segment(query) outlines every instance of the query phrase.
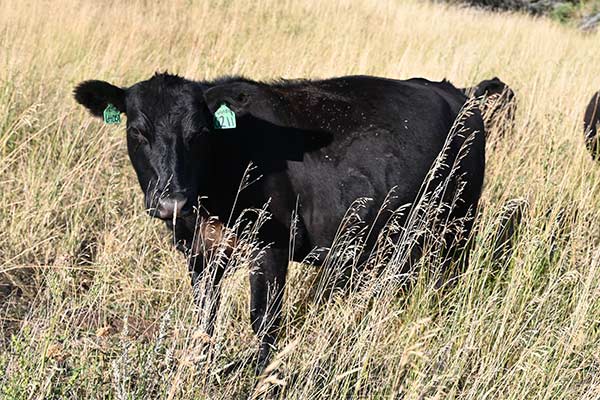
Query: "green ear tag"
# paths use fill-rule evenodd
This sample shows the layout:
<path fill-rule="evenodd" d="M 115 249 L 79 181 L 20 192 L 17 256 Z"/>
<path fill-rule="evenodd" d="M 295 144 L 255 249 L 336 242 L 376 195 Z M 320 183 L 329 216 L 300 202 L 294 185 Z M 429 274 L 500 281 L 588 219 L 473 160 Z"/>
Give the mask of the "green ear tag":
<path fill-rule="evenodd" d="M 113 105 L 109 103 L 105 109 L 103 113 L 104 122 L 108 124 L 118 124 L 121 122 L 120 111 Z"/>
<path fill-rule="evenodd" d="M 217 110 L 214 114 L 214 129 L 231 129 L 236 128 L 236 120 L 235 113 L 229 108 L 223 103 Z"/>

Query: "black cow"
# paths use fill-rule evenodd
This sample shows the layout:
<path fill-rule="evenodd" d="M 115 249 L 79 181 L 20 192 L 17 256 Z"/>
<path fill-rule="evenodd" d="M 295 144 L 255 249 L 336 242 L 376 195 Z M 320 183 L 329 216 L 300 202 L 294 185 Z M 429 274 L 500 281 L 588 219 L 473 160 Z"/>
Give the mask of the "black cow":
<path fill-rule="evenodd" d="M 199 196 L 203 196 L 200 214 L 215 216 L 224 221 L 237 217 L 244 209 L 260 207 L 269 202 L 270 219 L 260 228 L 260 240 L 270 244 L 251 277 L 251 321 L 254 332 L 261 333 L 258 370 L 265 366 L 279 326 L 281 302 L 289 259 L 302 260 L 313 248 L 330 246 L 345 212 L 356 198 L 367 197 L 373 199 L 363 215 L 364 222 L 374 223 L 374 233 L 384 224 L 375 218 L 387 194 L 395 187 L 394 195 L 386 206 L 389 211 L 414 201 L 432 165 L 448 139 L 443 166 L 436 174 L 437 183 L 449 177 L 443 200 L 450 203 L 460 191 L 460 198 L 444 218 L 454 220 L 469 216 L 477 206 L 484 177 L 485 132 L 480 113 L 476 110 L 466 113 L 461 134 L 448 135 L 467 97 L 448 82 L 431 82 L 424 79 L 396 80 L 365 76 L 349 76 L 323 80 L 286 80 L 264 83 L 237 77 L 227 77 L 211 81 L 193 81 L 163 72 L 126 88 L 95 80 L 83 82 L 74 90 L 75 99 L 98 117 L 111 105 L 127 116 L 127 140 L 129 155 L 146 198 L 146 207 L 173 228 L 178 242 L 189 248 L 194 233 Z M 255 165 L 255 174 L 263 177 L 236 196 L 240 181 L 250 161 Z M 292 212 L 298 208 L 294 253 L 288 255 Z M 193 284 L 201 277 L 203 265 L 193 253 L 190 263 Z M 157 198 L 151 194 L 156 190 L 162 194 Z M 454 175 L 449 172 L 454 163 Z M 218 284 L 221 272 L 213 284 Z M 267 296 L 274 289 L 275 296 Z"/>
<path fill-rule="evenodd" d="M 585 143 L 592 156 L 596 160 L 600 160 L 600 136 L 597 135 L 598 129 L 600 125 L 600 92 L 597 92 L 592 98 L 587 106 L 584 118 L 584 125 Z"/>
<path fill-rule="evenodd" d="M 485 125 L 487 134 L 497 131 L 497 137 L 502 138 L 512 130 L 514 126 L 516 109 L 516 99 L 514 91 L 506 84 L 495 76 L 494 78 L 482 81 L 475 86 L 460 89 L 467 97 L 482 98 L 482 103 L 480 107 L 481 112 Z"/>

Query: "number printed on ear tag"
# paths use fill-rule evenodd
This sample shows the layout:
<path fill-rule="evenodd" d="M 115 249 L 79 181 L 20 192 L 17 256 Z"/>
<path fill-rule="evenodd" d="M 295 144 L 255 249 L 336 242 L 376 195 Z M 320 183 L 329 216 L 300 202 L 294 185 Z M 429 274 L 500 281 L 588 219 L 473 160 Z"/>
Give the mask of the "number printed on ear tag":
<path fill-rule="evenodd" d="M 217 110 L 214 115 L 214 129 L 231 129 L 236 128 L 236 120 L 235 113 L 229 108 L 228 108 L 226 104 L 222 104 Z"/>
<path fill-rule="evenodd" d="M 109 103 L 105 109 L 103 113 L 103 118 L 105 123 L 110 124 L 118 124 L 121 122 L 120 111 L 113 105 Z"/>

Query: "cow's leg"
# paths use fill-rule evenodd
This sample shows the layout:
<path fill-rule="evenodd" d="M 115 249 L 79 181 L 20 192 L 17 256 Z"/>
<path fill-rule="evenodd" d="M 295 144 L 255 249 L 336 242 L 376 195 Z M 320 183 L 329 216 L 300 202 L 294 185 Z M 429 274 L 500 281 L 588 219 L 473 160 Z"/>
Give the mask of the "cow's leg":
<path fill-rule="evenodd" d="M 237 240 L 232 234 L 228 234 L 223 224 L 217 219 L 203 219 L 195 226 L 196 234 L 191 246 L 189 261 L 189 270 L 191 275 L 194 298 L 195 303 L 199 311 L 199 327 L 211 336 L 213 332 L 215 320 L 221 297 L 220 285 L 225 271 L 225 267 Z"/>
<path fill-rule="evenodd" d="M 250 313 L 252 328 L 259 338 L 260 342 L 258 360 L 256 368 L 257 375 L 261 373 L 268 364 L 270 351 L 275 345 L 277 334 L 281 321 L 281 310 L 288 264 L 288 250 L 280 248 L 267 249 L 260 265 L 250 272 L 251 299 L 250 306 Z"/>
<path fill-rule="evenodd" d="M 206 262 L 203 255 L 190 256 L 189 266 L 193 291 L 194 302 L 199 311 L 198 316 L 198 320 L 200 327 L 211 337 L 213 333 L 215 320 L 221 297 L 220 284 L 225 270 L 219 266 L 212 265 L 210 268 L 206 268 Z"/>
<path fill-rule="evenodd" d="M 224 272 L 222 268 L 218 268 L 215 270 L 209 270 L 206 266 L 206 261 L 207 255 L 202 252 L 200 246 L 201 242 L 198 234 L 195 240 L 193 231 L 198 228 L 195 218 L 194 220 L 175 224 L 170 221 L 165 221 L 168 228 L 173 230 L 176 248 L 188 257 L 188 269 L 190 276 L 194 302 L 199 311 L 198 316 L 199 328 L 204 330 L 207 334 L 212 336 L 216 314 L 220 301 L 220 282 Z"/>

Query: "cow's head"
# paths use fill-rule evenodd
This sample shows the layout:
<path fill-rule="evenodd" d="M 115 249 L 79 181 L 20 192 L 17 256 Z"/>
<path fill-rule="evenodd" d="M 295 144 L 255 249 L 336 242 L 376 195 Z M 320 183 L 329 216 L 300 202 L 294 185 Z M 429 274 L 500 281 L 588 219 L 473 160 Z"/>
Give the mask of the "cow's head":
<path fill-rule="evenodd" d="M 264 85 L 238 78 L 207 83 L 195 82 L 167 73 L 155 75 L 150 79 L 126 88 L 115 86 L 107 82 L 94 80 L 83 82 L 77 86 L 74 92 L 75 99 L 97 117 L 102 117 L 107 107 L 111 105 L 127 116 L 127 140 L 129 155 L 145 197 L 146 205 L 152 215 L 168 221 L 172 220 L 175 215 L 179 217 L 191 216 L 199 196 L 210 195 L 204 192 L 208 181 L 215 175 L 215 163 L 224 164 L 214 153 L 218 152 L 214 147 L 234 141 L 236 145 L 228 147 L 228 151 L 235 147 L 244 150 L 240 160 L 227 160 L 226 170 L 235 170 L 232 162 L 247 165 L 246 161 L 251 161 L 269 168 L 278 168 L 283 160 L 301 160 L 304 151 L 311 151 L 324 145 L 331 140 L 331 134 L 311 125 L 303 113 L 300 117 L 287 107 L 281 93 L 270 90 Z M 219 109 L 226 104 L 243 129 L 235 129 L 225 134 L 217 134 L 215 125 Z M 286 128 L 285 135 L 280 134 L 280 128 Z M 239 134 L 242 130 L 249 134 Z M 239 182 L 234 182 L 236 189 Z"/>
<path fill-rule="evenodd" d="M 203 91 L 200 84 L 170 74 L 157 74 L 150 79 L 140 82 L 128 88 L 121 88 L 104 81 L 93 80 L 83 82 L 77 86 L 74 92 L 75 99 L 89 110 L 95 116 L 101 117 L 110 103 L 127 117 L 127 145 L 130 158 L 145 196 L 146 207 L 152 215 L 165 220 L 171 220 L 175 215 L 184 217 L 191 214 L 199 195 L 199 186 L 204 174 L 208 173 L 202 164 L 209 156 L 210 152 L 208 134 L 210 118 L 203 99 Z"/>

